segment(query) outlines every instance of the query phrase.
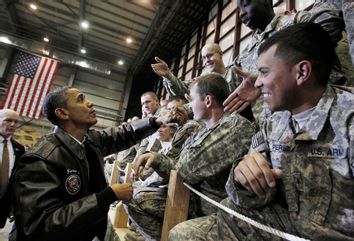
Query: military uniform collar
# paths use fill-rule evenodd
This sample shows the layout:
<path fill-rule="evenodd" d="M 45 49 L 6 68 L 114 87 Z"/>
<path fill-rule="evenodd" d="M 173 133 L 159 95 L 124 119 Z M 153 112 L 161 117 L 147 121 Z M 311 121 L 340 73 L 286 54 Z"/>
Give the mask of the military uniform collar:
<path fill-rule="evenodd" d="M 71 135 L 61 128 L 59 127 L 60 128 L 56 128 L 54 131 L 55 136 L 59 139 L 64 146 L 72 152 L 72 154 L 82 160 L 85 159 L 85 149 L 83 144 L 78 141 L 78 140 L 73 138 Z"/>
<path fill-rule="evenodd" d="M 329 112 L 334 100 L 335 96 L 334 91 L 329 85 L 311 115 L 307 123 L 302 127 L 298 133 L 295 133 L 295 140 L 316 140 L 324 127 L 325 124 L 328 119 Z M 278 112 L 281 116 L 279 123 L 274 123 L 279 131 L 273 132 L 274 136 L 273 135 L 274 139 L 279 140 L 287 128 L 289 128 L 289 122 L 292 114 L 288 111 L 284 111 L 282 112 Z M 274 114 L 277 115 L 277 113 Z"/>
<path fill-rule="evenodd" d="M 333 89 L 329 86 L 328 86 L 322 97 L 318 103 L 315 109 L 310 117 L 308 122 L 306 123 L 302 129 L 304 132 L 299 135 L 298 135 L 296 139 L 301 140 L 317 140 L 317 139 L 325 124 L 328 119 L 330 109 L 332 105 L 335 98 L 335 93 Z"/>
<path fill-rule="evenodd" d="M 252 37 L 251 40 L 249 51 L 250 51 L 255 47 L 261 43 L 264 39 L 268 38 L 269 34 L 275 30 L 281 16 L 279 14 L 278 16 L 274 16 L 272 20 L 266 27 L 264 31 L 262 31 L 259 29 L 258 29 L 254 32 Z"/>

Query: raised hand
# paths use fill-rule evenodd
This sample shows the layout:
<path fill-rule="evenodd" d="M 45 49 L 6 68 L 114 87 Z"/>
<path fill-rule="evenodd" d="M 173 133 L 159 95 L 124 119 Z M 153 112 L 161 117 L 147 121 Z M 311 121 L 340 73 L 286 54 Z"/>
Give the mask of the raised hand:
<path fill-rule="evenodd" d="M 233 65 L 232 70 L 236 75 L 240 75 L 243 79 L 242 83 L 235 89 L 223 103 L 225 113 L 226 112 L 232 112 L 236 111 L 239 112 L 243 111 L 246 107 L 252 103 L 257 100 L 261 93 L 260 89 L 256 88 L 254 85 L 257 78 L 257 75 L 242 71 L 241 69 Z"/>
<path fill-rule="evenodd" d="M 161 77 L 165 77 L 167 78 L 171 72 L 168 66 L 164 61 L 157 57 L 155 57 L 156 64 L 151 64 L 151 66 L 155 73 Z"/>
<path fill-rule="evenodd" d="M 249 155 L 245 155 L 242 161 L 238 164 L 234 170 L 234 176 L 236 181 L 249 191 L 256 193 L 259 197 L 266 193 L 269 189 L 273 188 L 277 185 L 275 180 L 282 176 L 282 169 L 272 169 L 269 165 L 268 161 L 264 157 L 263 155 L 258 152 L 254 152 Z"/>

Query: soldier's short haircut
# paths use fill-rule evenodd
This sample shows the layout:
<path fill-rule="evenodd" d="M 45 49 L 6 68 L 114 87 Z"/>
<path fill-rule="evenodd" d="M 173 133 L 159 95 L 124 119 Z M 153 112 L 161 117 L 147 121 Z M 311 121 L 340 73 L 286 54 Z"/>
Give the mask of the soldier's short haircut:
<path fill-rule="evenodd" d="M 307 60 L 311 62 L 312 66 L 312 70 L 319 84 L 323 86 L 327 85 L 329 76 L 336 57 L 335 46 L 329 35 L 320 25 L 313 23 L 300 23 L 286 28 L 278 32 L 266 40 L 258 49 L 258 56 L 265 52 L 274 45 L 278 46 L 274 55 L 279 57 L 287 63 L 290 68 L 297 63 L 303 60 Z"/>
<path fill-rule="evenodd" d="M 214 96 L 217 103 L 221 106 L 222 106 L 222 104 L 230 94 L 229 87 L 227 81 L 220 74 L 214 73 L 209 73 L 196 78 L 195 79 L 192 85 L 197 85 L 197 91 L 199 94 L 201 98 L 205 98 L 205 96 L 210 95 Z"/>
<path fill-rule="evenodd" d="M 158 101 L 159 100 L 156 94 L 156 93 L 153 92 L 153 91 L 149 91 L 144 93 L 140 96 L 142 97 L 147 96 L 149 96 Z"/>
<path fill-rule="evenodd" d="M 223 53 L 219 44 L 215 43 L 208 43 L 204 45 L 203 48 L 203 49 L 207 47 L 207 48 L 211 49 L 214 53 L 218 53 L 222 54 Z"/>
<path fill-rule="evenodd" d="M 180 101 L 186 103 L 187 102 L 185 98 L 184 97 L 176 96 L 170 96 L 168 100 L 168 102 L 176 101 L 179 102 Z"/>
<path fill-rule="evenodd" d="M 67 102 L 68 98 L 67 91 L 70 87 L 65 86 L 63 87 L 55 90 L 47 95 L 44 100 L 43 107 L 43 112 L 46 117 L 52 124 L 60 126 L 60 121 L 58 117 L 56 116 L 55 111 L 58 108 L 66 108 L 67 106 Z"/>

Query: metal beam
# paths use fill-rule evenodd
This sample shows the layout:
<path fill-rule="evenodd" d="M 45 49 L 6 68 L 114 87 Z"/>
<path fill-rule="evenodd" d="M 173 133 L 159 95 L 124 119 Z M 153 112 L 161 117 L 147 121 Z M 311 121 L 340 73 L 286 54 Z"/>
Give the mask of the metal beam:
<path fill-rule="evenodd" d="M 131 67 L 131 73 L 135 73 L 142 63 L 144 63 L 149 56 L 156 47 L 162 37 L 163 33 L 167 29 L 173 18 L 176 14 L 177 10 L 183 5 L 184 1 L 167 0 L 163 2 L 164 4 L 159 6 L 158 10 L 145 39 L 144 40 L 139 50 L 135 59 L 134 63 L 138 63 Z"/>
<path fill-rule="evenodd" d="M 11 28 L 12 32 L 16 32 L 17 28 L 16 29 L 16 25 L 18 25 L 18 19 L 19 19 L 16 13 L 16 10 L 14 5 L 14 1 L 10 1 L 2 0 L 1 1 L 5 7 L 6 9 L 5 13 L 6 12 L 8 16 L 8 19 L 11 25 L 9 27 Z"/>
<path fill-rule="evenodd" d="M 84 33 L 81 27 L 81 25 L 82 21 L 86 20 L 85 17 L 85 10 L 86 0 L 80 0 L 80 11 L 79 13 L 80 23 L 78 23 L 80 26 L 80 32 L 79 41 L 78 45 L 80 50 L 82 47 L 86 47 L 83 45 L 85 44 L 84 41 L 85 41 L 84 37 Z"/>

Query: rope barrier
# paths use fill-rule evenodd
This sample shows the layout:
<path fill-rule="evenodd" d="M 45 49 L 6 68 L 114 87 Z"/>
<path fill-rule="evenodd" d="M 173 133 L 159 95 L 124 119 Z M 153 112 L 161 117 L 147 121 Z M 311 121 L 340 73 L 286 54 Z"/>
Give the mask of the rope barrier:
<path fill-rule="evenodd" d="M 272 234 L 290 241 L 310 241 L 310 240 L 298 237 L 281 231 L 270 227 L 253 220 L 252 219 L 237 212 L 225 206 L 224 206 L 198 191 L 185 182 L 184 185 L 193 192 L 210 203 L 228 213 L 238 218 L 239 219 L 244 221 L 255 227 Z"/>

